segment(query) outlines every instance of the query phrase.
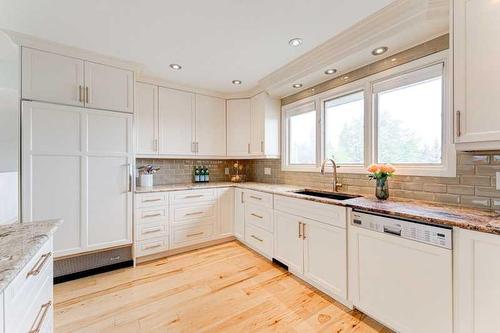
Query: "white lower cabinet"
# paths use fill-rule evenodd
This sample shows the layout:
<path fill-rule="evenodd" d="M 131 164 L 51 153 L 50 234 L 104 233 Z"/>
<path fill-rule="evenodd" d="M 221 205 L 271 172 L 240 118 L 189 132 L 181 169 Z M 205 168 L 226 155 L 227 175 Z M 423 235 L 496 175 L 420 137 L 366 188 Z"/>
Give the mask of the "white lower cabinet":
<path fill-rule="evenodd" d="M 454 333 L 481 333 L 498 332 L 500 325 L 500 318 L 499 314 L 500 304 L 500 236 L 455 228 L 454 234 Z"/>
<path fill-rule="evenodd" d="M 3 298 L 3 307 L 4 311 L 0 313 L 4 322 L 0 329 L 0 332 L 19 333 L 33 332 L 48 333 L 53 333 L 53 258 L 52 239 L 49 239 L 7 287 L 4 291 Z"/>
<path fill-rule="evenodd" d="M 344 228 L 336 226 L 342 222 L 332 220 L 330 224 L 276 210 L 287 202 L 294 204 L 297 210 L 301 210 L 300 204 L 307 206 L 312 203 L 299 200 L 276 196 L 275 201 L 274 224 L 275 228 L 274 235 L 274 258 L 287 265 L 290 271 L 329 295 L 335 298 L 346 305 L 351 306 L 347 299 L 347 249 L 345 221 L 343 221 Z M 332 206 L 315 203 L 317 213 L 321 213 L 322 209 L 328 210 Z M 333 207 L 346 210 L 346 207 Z"/>
<path fill-rule="evenodd" d="M 221 236 L 230 236 L 234 234 L 234 215 L 234 199 L 235 192 L 234 188 L 217 188 L 218 206 L 218 214 L 217 233 Z"/>

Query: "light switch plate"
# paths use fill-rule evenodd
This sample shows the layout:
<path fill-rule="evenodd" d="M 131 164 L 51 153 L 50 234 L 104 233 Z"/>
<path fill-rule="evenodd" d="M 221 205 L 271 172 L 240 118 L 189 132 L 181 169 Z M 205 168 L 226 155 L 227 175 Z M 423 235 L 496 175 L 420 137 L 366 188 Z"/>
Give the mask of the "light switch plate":
<path fill-rule="evenodd" d="M 496 189 L 499 190 L 500 190 L 500 172 L 496 172 Z"/>
<path fill-rule="evenodd" d="M 264 167 L 264 174 L 267 175 L 271 175 L 271 168 L 266 167 L 265 169 Z"/>
<path fill-rule="evenodd" d="M 225 175 L 229 175 L 229 168 L 225 168 L 224 173 L 225 171 Z"/>

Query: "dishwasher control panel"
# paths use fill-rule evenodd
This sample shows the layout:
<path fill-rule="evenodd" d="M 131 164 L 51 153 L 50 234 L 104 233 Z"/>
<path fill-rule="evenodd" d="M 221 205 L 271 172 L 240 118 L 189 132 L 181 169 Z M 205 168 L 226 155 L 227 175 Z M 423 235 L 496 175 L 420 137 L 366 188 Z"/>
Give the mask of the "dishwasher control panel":
<path fill-rule="evenodd" d="M 452 248 L 452 229 L 405 220 L 398 219 L 355 211 L 352 214 L 351 225 L 378 232 L 384 233 L 400 237 L 405 239 L 412 240 L 440 247 L 450 249 Z"/>

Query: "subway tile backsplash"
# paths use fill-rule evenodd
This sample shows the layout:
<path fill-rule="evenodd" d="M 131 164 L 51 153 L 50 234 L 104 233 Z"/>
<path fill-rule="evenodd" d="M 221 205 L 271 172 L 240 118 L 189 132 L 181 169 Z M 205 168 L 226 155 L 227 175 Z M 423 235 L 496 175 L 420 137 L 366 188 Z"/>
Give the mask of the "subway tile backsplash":
<path fill-rule="evenodd" d="M 500 191 L 496 190 L 496 172 L 500 172 L 500 151 L 493 152 L 458 153 L 457 160 L 457 177 L 437 177 L 395 176 L 390 179 L 390 192 L 392 197 L 431 201 L 470 207 L 485 208 L 500 210 Z M 281 161 L 275 159 L 267 160 L 240 160 L 239 162 L 244 165 L 244 173 L 249 181 L 286 184 L 326 190 L 332 190 L 332 175 L 322 175 L 318 172 L 299 172 L 281 171 Z M 192 170 L 195 165 L 204 165 L 209 166 L 211 181 L 229 181 L 230 177 L 224 174 L 224 169 L 233 165 L 236 160 L 173 160 L 151 159 L 137 159 L 137 166 L 148 164 L 154 164 L 161 167 L 160 172 L 154 176 L 154 184 L 163 184 L 184 183 L 192 181 Z M 342 191 L 355 194 L 368 195 L 374 195 L 375 186 L 374 182 L 369 180 L 366 175 L 341 173 L 339 168 L 339 180 L 343 185 Z M 265 167 L 271 169 L 271 175 L 264 174 Z"/>

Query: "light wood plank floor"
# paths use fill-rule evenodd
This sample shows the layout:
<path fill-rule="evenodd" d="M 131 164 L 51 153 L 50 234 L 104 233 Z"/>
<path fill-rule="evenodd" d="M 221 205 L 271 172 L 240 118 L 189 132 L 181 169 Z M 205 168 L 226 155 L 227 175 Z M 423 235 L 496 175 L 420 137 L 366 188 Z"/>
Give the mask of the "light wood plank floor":
<path fill-rule="evenodd" d="M 128 268 L 56 285 L 54 290 L 55 304 L 55 321 L 56 333 L 71 332 L 113 333 L 146 332 L 346 332 L 391 332 L 380 324 L 358 311 L 351 311 L 235 241 L 142 264 L 135 268 Z"/>

